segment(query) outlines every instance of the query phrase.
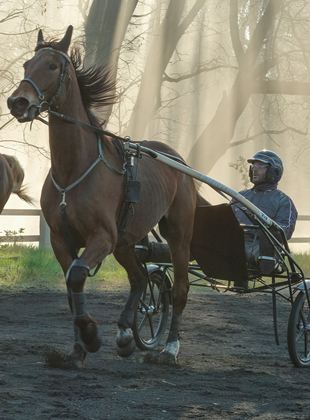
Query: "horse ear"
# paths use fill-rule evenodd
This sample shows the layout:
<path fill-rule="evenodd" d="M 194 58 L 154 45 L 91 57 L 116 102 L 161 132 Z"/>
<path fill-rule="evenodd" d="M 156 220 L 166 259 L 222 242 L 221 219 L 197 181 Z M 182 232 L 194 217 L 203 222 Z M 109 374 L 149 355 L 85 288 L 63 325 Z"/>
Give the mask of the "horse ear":
<path fill-rule="evenodd" d="M 59 42 L 57 46 L 62 52 L 67 53 L 71 40 L 72 35 L 73 31 L 73 26 L 71 25 L 69 26 L 68 26 L 67 30 L 62 40 L 60 41 Z"/>
<path fill-rule="evenodd" d="M 44 41 L 42 29 L 41 28 L 38 32 L 37 41 L 37 46 L 39 46 L 39 45 L 44 43 Z"/>

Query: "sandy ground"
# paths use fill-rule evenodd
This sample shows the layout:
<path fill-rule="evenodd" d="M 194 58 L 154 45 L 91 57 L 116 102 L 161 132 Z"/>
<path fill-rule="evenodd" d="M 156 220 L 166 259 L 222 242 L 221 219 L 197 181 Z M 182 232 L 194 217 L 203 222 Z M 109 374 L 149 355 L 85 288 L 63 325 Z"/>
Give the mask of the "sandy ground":
<path fill-rule="evenodd" d="M 117 319 L 125 299 L 125 292 L 88 292 L 88 309 L 100 322 L 100 331 L 104 344 L 98 353 L 89 355 L 84 369 L 76 370 L 48 368 L 45 362 L 45 352 L 55 348 L 66 352 L 72 349 L 72 323 L 64 292 L 29 290 L 18 294 L 2 291 L 0 295 L 0 325 L 1 329 L 0 350 L 1 359 L 0 378 L 0 419 L 7 419 L 154 419 L 282 419 L 310 419 L 310 370 L 294 368 L 289 359 L 286 342 L 286 326 L 290 308 L 286 301 L 279 301 L 279 316 L 280 346 L 275 345 L 272 324 L 271 296 L 254 294 L 245 296 L 212 292 L 191 291 L 185 313 L 179 364 L 176 368 L 144 363 L 142 353 L 137 350 L 129 359 L 121 359 L 116 353 L 114 343 Z"/>

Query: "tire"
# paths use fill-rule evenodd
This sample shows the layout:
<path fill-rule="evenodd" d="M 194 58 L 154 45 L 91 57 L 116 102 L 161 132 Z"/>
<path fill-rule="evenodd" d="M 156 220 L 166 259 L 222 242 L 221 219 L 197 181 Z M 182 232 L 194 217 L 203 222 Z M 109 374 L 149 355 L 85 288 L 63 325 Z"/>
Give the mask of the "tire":
<path fill-rule="evenodd" d="M 300 292 L 294 302 L 291 311 L 288 323 L 288 334 L 287 338 L 288 342 L 288 349 L 291 360 L 296 367 L 306 367 L 310 366 L 310 310 L 308 301 L 304 292 Z"/>
<path fill-rule="evenodd" d="M 148 274 L 148 282 L 145 290 L 141 297 L 135 316 L 133 326 L 133 334 L 137 347 L 143 350 L 152 350 L 159 346 L 162 338 L 166 330 L 169 316 L 170 291 L 169 286 L 169 281 L 165 274 L 159 269 Z"/>

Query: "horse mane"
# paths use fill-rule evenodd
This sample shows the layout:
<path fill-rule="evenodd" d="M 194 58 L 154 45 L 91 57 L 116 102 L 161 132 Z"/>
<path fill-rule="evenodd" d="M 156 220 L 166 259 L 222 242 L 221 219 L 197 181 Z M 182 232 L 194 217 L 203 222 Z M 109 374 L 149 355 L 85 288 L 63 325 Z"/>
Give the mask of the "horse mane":
<path fill-rule="evenodd" d="M 75 47 L 70 51 L 70 58 L 74 68 L 78 83 L 83 103 L 88 113 L 93 119 L 97 119 L 92 112 L 92 108 L 99 108 L 112 105 L 117 101 L 116 89 L 116 84 L 114 78 L 112 78 L 112 72 L 105 66 L 92 66 L 85 68 L 82 62 L 81 53 L 79 48 Z M 51 39 L 53 40 L 46 41 L 37 45 L 35 51 L 49 47 L 60 51 L 57 40 Z"/>

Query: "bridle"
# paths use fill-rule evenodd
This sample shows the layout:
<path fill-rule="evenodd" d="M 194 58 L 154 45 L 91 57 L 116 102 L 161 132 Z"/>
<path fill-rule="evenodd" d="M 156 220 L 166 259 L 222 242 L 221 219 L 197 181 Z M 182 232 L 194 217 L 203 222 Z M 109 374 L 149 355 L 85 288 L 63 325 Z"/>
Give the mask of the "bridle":
<path fill-rule="evenodd" d="M 69 123 L 74 124 L 83 128 L 88 129 L 100 135 L 106 135 L 113 138 L 119 139 L 121 137 L 109 131 L 103 129 L 94 125 L 83 122 L 72 117 L 59 112 L 52 108 L 55 104 L 57 98 L 60 93 L 64 88 L 65 80 L 67 76 L 67 68 L 68 64 L 72 64 L 70 57 L 65 53 L 61 51 L 51 47 L 44 47 L 39 50 L 38 53 L 41 51 L 50 51 L 59 54 L 66 59 L 65 61 L 58 79 L 58 85 L 55 93 L 48 101 L 45 97 L 45 94 L 33 80 L 30 76 L 26 77 L 20 82 L 25 82 L 30 84 L 36 93 L 40 102 L 39 105 L 36 106 L 38 110 L 38 115 L 34 118 L 47 125 L 49 123 L 39 116 L 43 110 L 43 106 L 46 105 L 48 114 L 52 115 Z"/>
<path fill-rule="evenodd" d="M 59 50 L 57 50 L 51 47 L 44 47 L 39 50 L 38 53 L 42 51 L 51 51 L 60 55 L 65 58 L 65 60 L 61 68 L 61 72 L 58 79 L 58 85 L 56 90 L 53 96 L 48 100 L 46 99 L 45 94 L 31 77 L 26 77 L 20 82 L 25 82 L 31 85 L 37 95 L 40 102 L 38 106 L 37 106 L 39 115 L 40 114 L 44 105 L 46 105 L 48 109 L 48 112 L 50 112 L 52 107 L 55 103 L 58 96 L 63 89 L 66 76 L 67 76 L 67 65 L 71 63 L 69 56 L 65 53 Z"/>

